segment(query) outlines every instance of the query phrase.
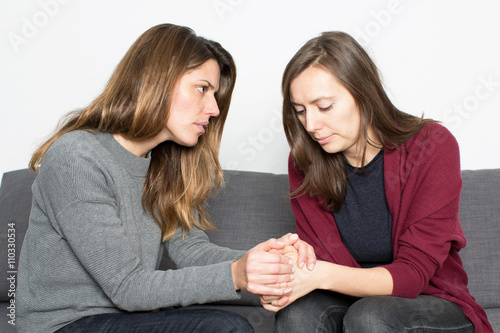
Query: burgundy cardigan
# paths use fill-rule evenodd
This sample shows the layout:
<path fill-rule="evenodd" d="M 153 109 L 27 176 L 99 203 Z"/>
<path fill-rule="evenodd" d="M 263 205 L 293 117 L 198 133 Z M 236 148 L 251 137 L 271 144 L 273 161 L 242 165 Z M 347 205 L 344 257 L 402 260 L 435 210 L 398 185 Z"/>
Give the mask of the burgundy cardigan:
<path fill-rule="evenodd" d="M 468 278 L 458 253 L 467 243 L 459 221 L 459 203 L 462 184 L 458 143 L 452 135 L 445 127 L 435 123 L 429 123 L 403 145 L 394 150 L 385 150 L 384 155 L 384 177 L 386 198 L 393 220 L 392 236 L 394 259 L 392 263 L 384 266 L 392 275 L 394 286 L 392 296 L 413 298 L 421 294 L 437 296 L 451 301 L 457 304 L 463 309 L 464 313 L 474 324 L 476 332 L 493 332 L 483 308 L 477 304 L 467 288 Z M 307 194 L 292 199 L 291 203 L 296 220 L 297 234 L 314 247 L 318 259 L 352 267 L 360 267 L 343 244 L 332 213 L 320 197 L 311 197 Z M 289 177 L 291 192 L 299 187 L 303 179 L 303 175 L 295 166 L 291 155 L 289 161 Z"/>

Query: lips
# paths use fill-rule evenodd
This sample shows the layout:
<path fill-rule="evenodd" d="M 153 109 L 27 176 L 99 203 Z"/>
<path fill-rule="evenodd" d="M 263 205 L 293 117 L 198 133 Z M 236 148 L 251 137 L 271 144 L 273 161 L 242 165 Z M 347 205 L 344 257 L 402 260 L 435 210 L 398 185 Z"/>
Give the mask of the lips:
<path fill-rule="evenodd" d="M 324 137 L 317 138 L 313 138 L 321 145 L 328 143 L 335 135 L 336 134 L 332 134 L 332 135 Z"/>
<path fill-rule="evenodd" d="M 200 130 L 202 134 L 205 133 L 205 129 L 208 125 L 210 123 L 206 122 L 200 122 L 202 123 L 197 123 L 195 124 Z"/>

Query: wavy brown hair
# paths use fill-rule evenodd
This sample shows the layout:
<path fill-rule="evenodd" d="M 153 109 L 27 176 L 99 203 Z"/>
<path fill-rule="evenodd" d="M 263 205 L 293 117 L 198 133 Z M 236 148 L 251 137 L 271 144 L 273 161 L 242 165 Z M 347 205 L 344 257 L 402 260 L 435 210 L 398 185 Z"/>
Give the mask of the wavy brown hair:
<path fill-rule="evenodd" d="M 328 203 L 328 208 L 332 211 L 337 211 L 344 202 L 347 189 L 347 178 L 345 160 L 342 152 L 331 154 L 324 151 L 319 144 L 312 139 L 298 119 L 291 102 L 290 87 L 293 80 L 308 67 L 316 67 L 321 68 L 330 73 L 346 88 L 353 97 L 360 113 L 360 140 L 364 146 L 362 156 L 361 164 L 365 165 L 366 146 L 375 144 L 368 137 L 368 129 L 371 128 L 375 136 L 374 141 L 380 143 L 382 149 L 394 149 L 404 143 L 418 131 L 423 124 L 432 120 L 414 116 L 398 110 L 392 103 L 384 90 L 377 67 L 364 50 L 350 35 L 342 32 L 324 32 L 319 36 L 305 43 L 289 62 L 284 72 L 282 82 L 283 106 L 283 121 L 285 133 L 291 150 L 295 165 L 304 175 L 303 184 L 290 195 L 293 196 L 308 194 L 312 196 L 322 196 Z"/>
<path fill-rule="evenodd" d="M 160 144 L 151 151 L 151 162 L 143 190 L 142 199 L 144 208 L 151 213 L 161 229 L 163 241 L 171 238 L 179 226 L 186 232 L 197 226 L 203 229 L 214 228 L 204 203 L 223 183 L 223 175 L 218 156 L 223 129 L 229 108 L 236 77 L 236 68 L 232 57 L 219 43 L 197 36 L 190 28 L 168 24 L 162 24 L 151 28 L 141 35 L 131 47 L 117 66 L 102 93 L 86 108 L 69 113 L 61 122 L 53 135 L 35 151 L 29 165 L 32 170 L 37 171 L 46 152 L 54 141 L 66 133 L 77 130 L 81 130 L 119 134 L 130 140 L 141 141 L 154 137 L 165 127 L 174 88 L 182 75 L 200 66 L 208 60 L 213 59 L 217 61 L 220 69 L 219 89 L 215 96 L 220 112 L 219 116 L 211 120 L 204 135 L 200 137 L 195 147 L 185 147 L 170 141 Z"/>

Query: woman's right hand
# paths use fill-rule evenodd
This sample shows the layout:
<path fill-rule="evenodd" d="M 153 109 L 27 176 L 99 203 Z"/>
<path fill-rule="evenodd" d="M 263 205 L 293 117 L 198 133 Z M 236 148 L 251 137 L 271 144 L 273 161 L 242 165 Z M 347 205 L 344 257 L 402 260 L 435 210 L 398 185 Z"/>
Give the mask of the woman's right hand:
<path fill-rule="evenodd" d="M 289 284 L 293 279 L 295 270 L 292 259 L 284 255 L 277 253 L 273 253 L 270 251 L 283 249 L 287 244 L 275 239 L 271 239 L 256 246 L 250 250 L 240 259 L 232 263 L 232 273 L 234 285 L 237 290 L 244 290 L 254 294 L 263 295 L 267 295 L 282 296 L 291 292 Z"/>

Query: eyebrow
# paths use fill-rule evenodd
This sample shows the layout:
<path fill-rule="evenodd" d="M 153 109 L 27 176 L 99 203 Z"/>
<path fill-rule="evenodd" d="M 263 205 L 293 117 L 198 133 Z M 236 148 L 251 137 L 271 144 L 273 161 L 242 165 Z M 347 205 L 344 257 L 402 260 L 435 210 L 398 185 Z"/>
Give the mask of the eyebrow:
<path fill-rule="evenodd" d="M 209 88 L 215 90 L 213 91 L 218 92 L 218 89 L 216 90 L 213 84 L 209 81 L 205 79 L 200 79 L 200 81 L 206 82 Z"/>
<path fill-rule="evenodd" d="M 319 97 L 310 102 L 310 104 L 314 104 L 320 101 L 321 100 L 334 100 L 336 96 L 322 96 L 320 97 Z M 290 101 L 292 105 L 302 106 L 302 104 L 294 102 L 295 101 Z"/>

